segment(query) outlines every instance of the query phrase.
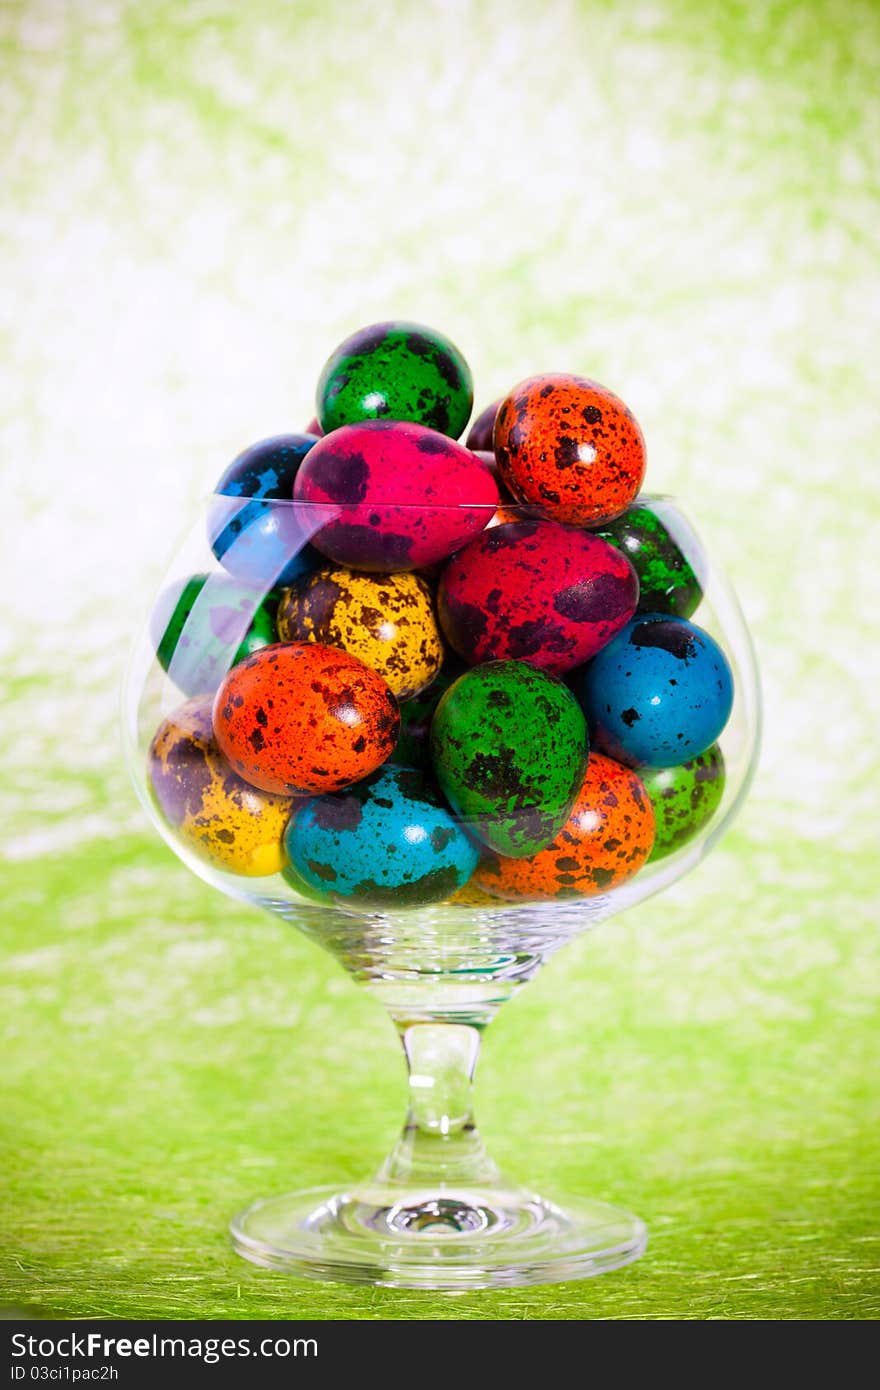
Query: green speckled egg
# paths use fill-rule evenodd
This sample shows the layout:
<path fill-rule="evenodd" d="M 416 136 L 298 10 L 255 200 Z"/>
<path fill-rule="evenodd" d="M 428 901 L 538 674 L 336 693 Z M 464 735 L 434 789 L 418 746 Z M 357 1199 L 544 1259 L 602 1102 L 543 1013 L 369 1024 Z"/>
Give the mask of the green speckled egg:
<path fill-rule="evenodd" d="M 553 839 L 565 823 L 585 774 L 589 740 L 584 716 L 570 691 L 560 681 L 526 664 L 514 660 L 490 662 L 470 670 L 456 680 L 437 705 L 431 727 L 431 749 L 436 775 L 450 804 L 474 836 L 508 858 L 532 855 Z"/>
<path fill-rule="evenodd" d="M 317 392 L 317 412 L 325 434 L 341 426 L 373 419 L 383 419 L 414 422 L 458 439 L 470 416 L 473 400 L 473 387 L 470 369 L 458 349 L 444 335 L 428 327 L 402 320 L 369 325 L 350 336 L 334 351 L 323 369 Z"/>
<path fill-rule="evenodd" d="M 723 755 L 718 744 L 714 744 L 701 755 L 681 765 L 664 768 L 639 768 L 639 774 L 654 807 L 656 828 L 654 846 L 649 860 L 656 861 L 683 847 L 699 833 L 714 814 L 720 804 L 725 784 L 725 767 Z"/>
<path fill-rule="evenodd" d="M 230 668 L 275 640 L 272 610 L 259 592 L 228 576 L 201 573 L 175 582 L 160 595 L 150 620 L 150 630 L 160 664 L 183 693 L 190 696 L 214 692 Z"/>
<path fill-rule="evenodd" d="M 596 533 L 623 553 L 636 571 L 640 587 L 637 613 L 662 613 L 686 618 L 692 615 L 702 599 L 701 585 L 678 540 L 671 533 L 661 516 L 662 503 L 656 511 L 651 505 L 637 501 L 615 519 L 604 524 Z"/>

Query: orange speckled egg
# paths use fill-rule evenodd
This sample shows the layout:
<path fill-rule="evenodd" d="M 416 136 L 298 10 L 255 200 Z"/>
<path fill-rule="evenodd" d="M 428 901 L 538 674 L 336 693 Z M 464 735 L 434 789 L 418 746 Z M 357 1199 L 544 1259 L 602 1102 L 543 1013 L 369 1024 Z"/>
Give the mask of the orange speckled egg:
<path fill-rule="evenodd" d="M 229 672 L 214 699 L 213 726 L 218 744 L 234 768 L 247 781 L 264 790 L 281 794 L 333 792 L 346 788 L 374 771 L 392 753 L 399 733 L 400 717 L 397 701 L 383 678 L 350 653 L 320 644 L 298 642 L 274 644 L 261 649 Z"/>
<path fill-rule="evenodd" d="M 258 790 L 235 773 L 215 742 L 212 726 L 212 696 L 198 696 L 184 703 L 162 722 L 152 740 L 148 755 L 149 778 L 155 801 L 169 825 L 173 827 L 181 840 L 203 859 L 229 872 L 247 876 L 265 876 L 279 872 L 285 863 L 282 836 L 295 801 Z"/>
<path fill-rule="evenodd" d="M 646 463 L 645 444 L 639 425 L 622 400 L 597 382 L 569 374 L 545 374 L 524 380 L 506 397 L 499 408 L 494 431 L 495 452 L 501 477 L 516 500 L 542 505 L 547 515 L 565 523 L 588 525 L 617 516 L 632 502 L 642 484 Z"/>
<path fill-rule="evenodd" d="M 654 842 L 654 810 L 642 783 L 635 773 L 607 757 L 591 752 L 586 775 L 568 821 L 552 842 L 530 858 L 496 857 L 479 865 L 471 882 L 497 897 L 510 901 L 560 899 L 588 896 L 607 891 L 633 876 L 647 860 Z"/>

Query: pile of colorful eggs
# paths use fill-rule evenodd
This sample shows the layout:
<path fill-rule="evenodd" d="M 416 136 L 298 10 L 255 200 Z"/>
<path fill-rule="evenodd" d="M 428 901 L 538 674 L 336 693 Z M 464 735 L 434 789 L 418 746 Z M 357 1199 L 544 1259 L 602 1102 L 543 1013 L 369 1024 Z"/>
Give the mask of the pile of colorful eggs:
<path fill-rule="evenodd" d="M 218 482 L 208 534 L 219 567 L 177 584 L 160 599 L 151 628 L 158 661 L 186 700 L 157 729 L 149 750 L 150 781 L 159 811 L 193 853 L 228 873 L 264 877 L 281 872 L 295 891 L 312 901 L 375 911 L 444 902 L 527 902 L 604 893 L 692 839 L 716 812 L 724 787 L 724 761 L 717 742 L 733 706 L 732 670 L 715 640 L 690 620 L 702 597 L 700 580 L 655 506 L 638 498 L 646 467 L 643 434 L 624 402 L 596 382 L 572 375 L 547 374 L 527 379 L 481 413 L 460 445 L 472 408 L 471 372 L 455 346 L 434 330 L 397 321 L 366 328 L 343 343 L 327 362 L 318 385 L 318 415 L 308 432 L 265 439 L 236 458 Z"/>

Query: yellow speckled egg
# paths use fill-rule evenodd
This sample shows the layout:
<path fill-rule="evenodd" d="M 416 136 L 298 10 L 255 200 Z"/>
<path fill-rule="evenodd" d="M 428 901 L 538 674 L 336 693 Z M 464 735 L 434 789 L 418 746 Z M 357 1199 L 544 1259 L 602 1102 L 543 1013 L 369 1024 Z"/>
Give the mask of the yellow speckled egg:
<path fill-rule="evenodd" d="M 238 777 L 217 746 L 212 729 L 212 697 L 198 696 L 182 704 L 159 726 L 149 748 L 148 769 L 154 797 L 164 817 L 185 844 L 202 858 L 229 872 L 249 876 L 265 876 L 279 872 L 286 861 L 281 838 L 295 801 L 257 789 Z"/>
<path fill-rule="evenodd" d="M 428 584 L 413 573 L 366 574 L 339 567 L 326 567 L 282 593 L 276 622 L 280 641 L 308 641 L 344 649 L 382 676 L 399 701 L 409 699 L 427 687 L 438 673 L 445 655 Z"/>
<path fill-rule="evenodd" d="M 471 879 L 454 893 L 447 901 L 451 904 L 474 907 L 483 906 L 489 906 L 496 910 L 499 906 L 499 900 L 484 890 Z"/>

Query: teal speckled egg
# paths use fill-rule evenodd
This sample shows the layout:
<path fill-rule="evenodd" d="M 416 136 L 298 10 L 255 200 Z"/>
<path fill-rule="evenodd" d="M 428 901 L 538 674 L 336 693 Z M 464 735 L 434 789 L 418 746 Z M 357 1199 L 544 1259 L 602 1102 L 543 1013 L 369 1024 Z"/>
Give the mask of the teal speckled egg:
<path fill-rule="evenodd" d="M 407 908 L 443 901 L 465 885 L 476 867 L 480 852 L 451 814 L 429 776 L 416 768 L 384 767 L 343 792 L 314 798 L 293 815 L 285 833 L 285 846 L 294 874 L 293 887 L 301 881 L 343 905 L 384 908 Z"/>
<path fill-rule="evenodd" d="M 464 673 L 439 701 L 431 726 L 431 749 L 436 775 L 450 804 L 474 835 L 505 857 L 521 857 L 534 854 L 553 839 L 565 823 L 584 777 L 588 752 L 587 725 L 575 698 L 562 682 L 522 662 L 511 660 L 489 662 Z"/>
<path fill-rule="evenodd" d="M 697 835 L 714 815 L 722 799 L 725 782 L 725 766 L 722 751 L 717 743 L 699 756 L 678 766 L 663 768 L 639 768 L 639 774 L 655 810 L 655 841 L 649 860 L 656 861 L 680 849 Z"/>

